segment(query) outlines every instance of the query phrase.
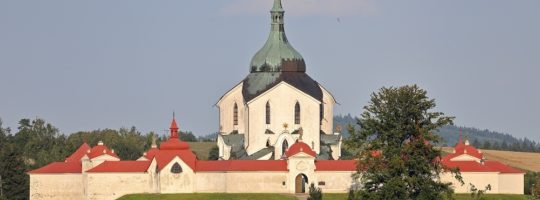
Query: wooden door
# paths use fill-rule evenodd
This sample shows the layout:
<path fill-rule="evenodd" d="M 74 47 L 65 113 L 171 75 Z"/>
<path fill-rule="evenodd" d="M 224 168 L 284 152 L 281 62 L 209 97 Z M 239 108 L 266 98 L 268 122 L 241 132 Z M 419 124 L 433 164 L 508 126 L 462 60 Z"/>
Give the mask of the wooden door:
<path fill-rule="evenodd" d="M 296 176 L 295 181 L 295 193 L 303 193 L 302 188 L 303 190 L 303 178 L 301 174 L 300 174 Z"/>

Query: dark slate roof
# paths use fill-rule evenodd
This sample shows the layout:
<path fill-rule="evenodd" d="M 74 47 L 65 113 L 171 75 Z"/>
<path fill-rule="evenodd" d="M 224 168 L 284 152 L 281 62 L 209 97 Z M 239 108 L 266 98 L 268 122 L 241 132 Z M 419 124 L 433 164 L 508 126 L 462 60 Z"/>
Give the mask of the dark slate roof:
<path fill-rule="evenodd" d="M 337 135 L 320 134 L 320 140 L 322 144 L 332 145 L 336 145 L 338 144 L 341 137 L 341 134 Z"/>
<path fill-rule="evenodd" d="M 323 94 L 322 90 L 317 82 L 310 77 L 306 73 L 300 72 L 257 72 L 255 73 L 251 73 L 244 79 L 243 83 L 243 87 L 242 91 L 244 99 L 247 102 L 255 98 L 259 95 L 265 92 L 278 84 L 283 81 L 289 84 L 307 94 L 320 101 L 322 101 Z"/>
<path fill-rule="evenodd" d="M 272 153 L 274 152 L 274 147 L 267 147 L 258 151 L 247 157 L 241 159 L 248 160 L 256 160 L 262 157 Z"/>
<path fill-rule="evenodd" d="M 242 134 L 231 134 L 227 135 L 222 135 L 222 138 L 223 140 L 226 145 L 231 146 L 231 158 L 232 156 L 234 160 L 235 159 L 241 158 L 247 156 L 247 154 L 244 148 L 244 135 Z"/>
<path fill-rule="evenodd" d="M 318 154 L 316 158 L 318 160 L 334 160 L 334 158 L 332 156 L 332 151 L 329 145 L 323 145 L 321 144 L 319 156 Z"/>

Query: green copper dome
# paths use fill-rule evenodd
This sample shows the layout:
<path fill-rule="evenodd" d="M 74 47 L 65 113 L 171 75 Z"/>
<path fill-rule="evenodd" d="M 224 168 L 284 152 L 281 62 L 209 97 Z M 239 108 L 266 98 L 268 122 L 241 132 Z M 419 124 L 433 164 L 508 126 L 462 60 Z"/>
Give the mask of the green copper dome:
<path fill-rule="evenodd" d="M 285 34 L 284 27 L 284 11 L 282 7 L 281 0 L 275 0 L 271 13 L 272 21 L 270 34 L 264 46 L 253 56 L 251 63 L 251 72 L 306 72 L 306 67 L 303 57 L 290 45 Z"/>

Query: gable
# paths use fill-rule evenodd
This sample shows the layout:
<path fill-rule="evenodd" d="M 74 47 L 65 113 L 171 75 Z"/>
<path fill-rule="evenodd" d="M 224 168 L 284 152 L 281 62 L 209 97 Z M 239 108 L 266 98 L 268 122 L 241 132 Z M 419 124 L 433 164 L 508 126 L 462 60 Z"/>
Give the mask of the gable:
<path fill-rule="evenodd" d="M 466 154 L 462 154 L 462 155 L 457 156 L 450 159 L 452 161 L 473 161 L 480 162 L 480 159 L 470 155 Z"/>
<path fill-rule="evenodd" d="M 241 91 L 243 87 L 243 82 L 241 82 L 235 86 L 228 91 L 221 97 L 220 98 L 216 104 L 214 105 L 218 105 L 216 106 L 220 107 L 221 102 L 227 98 L 231 95 L 237 92 L 240 92 L 240 96 L 241 95 Z"/>

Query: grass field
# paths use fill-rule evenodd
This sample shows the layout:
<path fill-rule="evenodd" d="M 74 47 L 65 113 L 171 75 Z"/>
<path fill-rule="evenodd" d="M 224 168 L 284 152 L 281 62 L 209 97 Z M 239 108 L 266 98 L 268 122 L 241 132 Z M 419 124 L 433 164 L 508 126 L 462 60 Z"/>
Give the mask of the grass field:
<path fill-rule="evenodd" d="M 540 172 L 540 153 L 518 152 L 507 151 L 487 150 L 481 150 L 482 152 L 488 160 L 493 160 L 501 162 L 516 168 L 529 171 Z M 452 147 L 443 147 L 442 150 L 445 152 L 450 153 L 454 152 Z"/>
<path fill-rule="evenodd" d="M 482 197 L 485 197 L 485 200 L 528 200 L 527 196 L 523 195 L 513 195 L 493 194 L 489 194 Z M 326 200 L 346 200 L 348 195 L 349 194 L 323 194 L 323 199 Z M 471 196 L 468 194 L 457 194 L 454 196 L 456 200 L 472 200 Z"/>
<path fill-rule="evenodd" d="M 297 198 L 293 196 L 288 195 L 274 194 L 235 194 L 213 193 L 204 194 L 202 193 L 197 193 L 193 194 L 145 194 L 127 195 L 120 198 L 117 200 L 153 200 L 157 199 L 162 200 L 176 200 L 180 199 L 185 200 L 296 200 Z"/>
<path fill-rule="evenodd" d="M 200 160 L 206 160 L 208 159 L 208 155 L 211 149 L 215 146 L 216 146 L 216 142 L 189 142 L 190 147 L 191 149 L 197 156 Z"/>

